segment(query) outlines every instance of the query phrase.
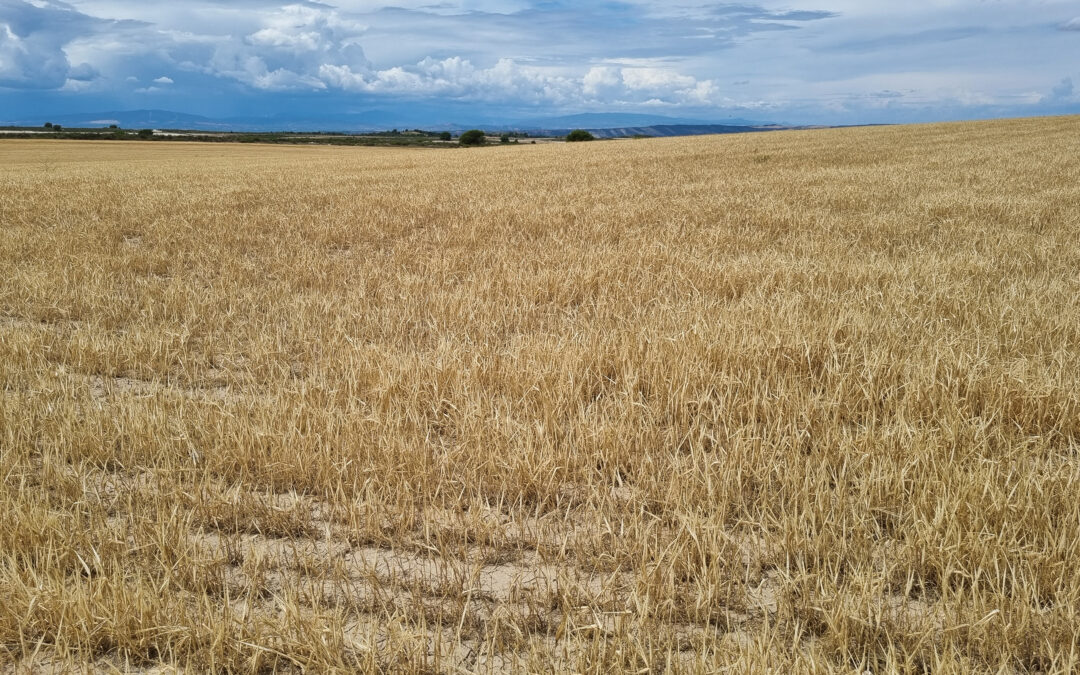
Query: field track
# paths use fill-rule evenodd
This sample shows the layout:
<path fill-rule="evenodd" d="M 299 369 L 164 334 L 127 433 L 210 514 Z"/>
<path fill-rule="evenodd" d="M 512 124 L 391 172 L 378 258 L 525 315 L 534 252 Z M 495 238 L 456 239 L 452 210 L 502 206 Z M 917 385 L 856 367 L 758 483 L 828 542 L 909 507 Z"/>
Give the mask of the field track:
<path fill-rule="evenodd" d="M 1028 672 L 1069 673 L 1080 663 L 1080 116 L 1026 120 L 448 150 L 0 140 L 0 672 L 333 672 Z"/>

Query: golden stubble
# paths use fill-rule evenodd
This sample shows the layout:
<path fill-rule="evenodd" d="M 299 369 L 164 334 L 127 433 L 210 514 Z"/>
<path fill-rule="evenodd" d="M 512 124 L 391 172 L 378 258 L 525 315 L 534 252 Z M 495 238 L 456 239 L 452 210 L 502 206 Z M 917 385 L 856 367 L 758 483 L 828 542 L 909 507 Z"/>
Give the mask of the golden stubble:
<path fill-rule="evenodd" d="M 891 672 L 1071 672 L 1080 664 L 1080 193 L 1080 118 L 1029 120 L 442 151 L 0 140 L 0 670 L 268 671 Z"/>

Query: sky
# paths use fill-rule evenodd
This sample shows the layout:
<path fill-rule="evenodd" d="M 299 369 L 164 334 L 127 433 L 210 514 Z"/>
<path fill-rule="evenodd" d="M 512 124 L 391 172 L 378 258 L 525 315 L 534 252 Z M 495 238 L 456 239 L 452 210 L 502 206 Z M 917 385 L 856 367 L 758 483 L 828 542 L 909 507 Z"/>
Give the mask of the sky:
<path fill-rule="evenodd" d="M 585 112 L 631 112 L 710 120 L 734 117 L 794 124 L 881 123 L 1080 113 L 1080 1 L 1067 0 L 760 0 L 756 2 L 536 0 L 336 0 L 285 3 L 260 0 L 0 0 L 0 120 L 45 114 L 138 109 L 165 109 L 214 117 L 269 116 L 312 118 L 380 110 L 419 122 L 530 118 Z"/>

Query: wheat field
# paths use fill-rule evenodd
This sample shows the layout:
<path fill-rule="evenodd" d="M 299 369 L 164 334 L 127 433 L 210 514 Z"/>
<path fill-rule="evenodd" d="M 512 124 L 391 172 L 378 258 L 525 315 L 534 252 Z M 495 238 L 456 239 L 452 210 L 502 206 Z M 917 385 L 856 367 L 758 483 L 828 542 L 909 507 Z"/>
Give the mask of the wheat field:
<path fill-rule="evenodd" d="M 1080 117 L 455 150 L 450 151 L 0 140 L 0 672 L 874 672 L 1077 672 L 1080 654 Z"/>

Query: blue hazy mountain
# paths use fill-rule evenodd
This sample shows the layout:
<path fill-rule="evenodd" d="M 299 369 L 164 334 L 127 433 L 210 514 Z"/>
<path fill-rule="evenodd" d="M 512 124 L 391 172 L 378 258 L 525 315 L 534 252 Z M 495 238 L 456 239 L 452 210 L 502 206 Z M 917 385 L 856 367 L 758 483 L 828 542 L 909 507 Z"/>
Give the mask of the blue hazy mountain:
<path fill-rule="evenodd" d="M 315 120 L 293 115 L 241 116 L 217 119 L 198 115 L 156 109 L 150 110 L 109 111 L 55 115 L 44 115 L 40 119 L 34 118 L 15 120 L 10 122 L 28 126 L 39 126 L 47 121 L 74 128 L 106 127 L 114 123 L 123 128 L 157 128 L 214 131 L 360 131 L 390 128 L 400 122 L 399 116 L 375 110 L 356 114 L 335 114 L 322 115 Z"/>
<path fill-rule="evenodd" d="M 195 130 L 212 132 L 233 131 L 267 132 L 282 131 L 362 132 L 412 128 L 459 131 L 470 128 L 481 128 L 490 132 L 507 131 L 531 131 L 559 135 L 575 128 L 604 131 L 600 136 L 659 135 L 689 135 L 701 133 L 728 133 L 752 127 L 770 126 L 768 122 L 734 118 L 705 120 L 632 113 L 586 113 L 538 118 L 517 118 L 513 115 L 497 118 L 474 116 L 463 110 L 446 109 L 439 111 L 417 106 L 407 111 L 368 110 L 359 112 L 314 114 L 280 113 L 262 116 L 251 115 L 217 118 L 160 109 L 93 112 L 52 115 L 0 121 L 2 125 L 38 126 L 50 122 L 72 128 L 106 127 L 113 124 L 128 129 L 150 128 Z"/>
<path fill-rule="evenodd" d="M 441 115 L 433 115 L 429 110 L 419 109 L 402 112 L 371 110 L 353 113 L 320 113 L 316 115 L 281 113 L 266 115 L 246 115 L 217 118 L 166 110 L 144 110 L 106 111 L 60 114 L 45 114 L 0 120 L 1 125 L 39 126 L 49 122 L 71 128 L 88 128 L 107 127 L 114 124 L 127 129 L 146 128 L 212 131 L 240 131 L 261 132 L 284 131 L 331 131 L 354 132 L 386 130 L 398 128 L 452 129 L 467 128 L 471 125 L 457 124 L 445 112 Z M 488 119 L 470 120 L 472 125 L 495 126 L 495 121 Z"/>
<path fill-rule="evenodd" d="M 86 128 L 107 127 L 114 124 L 124 128 L 154 128 L 225 129 L 223 122 L 201 116 L 164 110 L 127 110 L 50 115 L 6 121 L 4 122 L 29 126 L 39 126 L 47 122 L 59 124 L 67 127 Z"/>
<path fill-rule="evenodd" d="M 571 115 L 530 119 L 513 122 L 515 126 L 522 128 L 549 129 L 579 128 L 588 129 L 599 129 L 633 127 L 674 126 L 703 126 L 714 125 L 737 126 L 764 126 L 772 123 L 738 118 L 711 119 L 707 120 L 701 119 L 679 118 L 659 115 L 630 113 L 582 113 Z"/>

